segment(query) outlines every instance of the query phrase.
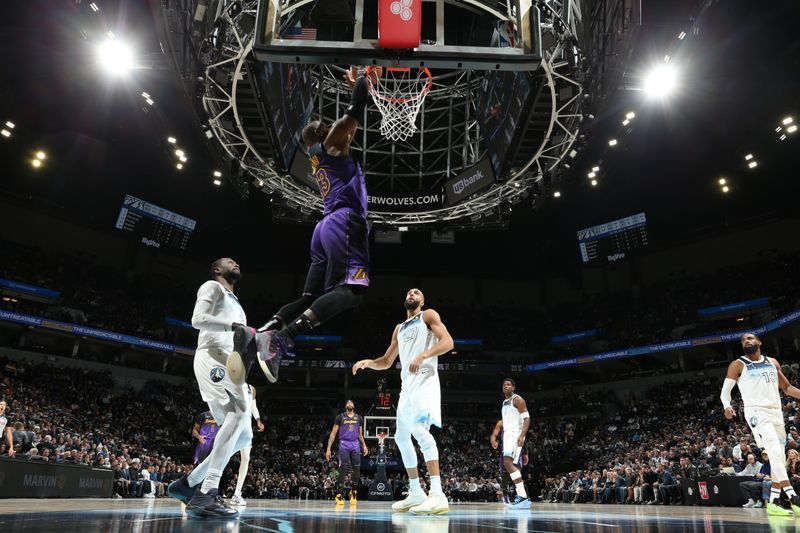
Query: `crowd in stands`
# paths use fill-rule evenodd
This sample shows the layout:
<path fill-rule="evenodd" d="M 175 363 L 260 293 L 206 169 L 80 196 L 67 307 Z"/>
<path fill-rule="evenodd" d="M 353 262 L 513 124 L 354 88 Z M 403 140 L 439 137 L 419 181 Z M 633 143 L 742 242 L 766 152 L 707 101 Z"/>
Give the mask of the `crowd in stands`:
<path fill-rule="evenodd" d="M 739 407 L 736 419 L 729 421 L 724 419 L 719 398 L 720 383 L 707 376 L 691 381 L 661 384 L 646 391 L 641 397 L 628 399 L 594 424 L 583 437 L 564 449 L 564 464 L 573 467 L 574 471 L 542 473 L 540 496 L 546 502 L 621 504 L 681 504 L 681 485 L 685 480 L 714 475 L 756 476 L 756 480 L 740 485 L 749 500 L 748 506 L 762 507 L 770 486 L 769 459 L 765 451 L 757 446 L 745 422 L 740 400 L 734 402 Z M 796 450 L 800 444 L 800 408 L 796 400 L 784 398 L 784 417 L 788 424 L 787 447 L 790 458 L 789 472 L 793 486 L 800 486 L 800 464 Z M 783 365 L 784 374 L 796 386 L 798 382 L 798 363 Z"/>
<path fill-rule="evenodd" d="M 697 309 L 762 297 L 770 297 L 769 308 L 757 310 L 759 320 L 769 319 L 800 307 L 800 291 L 795 280 L 800 279 L 800 253 L 767 253 L 750 263 L 724 268 L 707 275 L 680 275 L 648 287 L 635 287 L 625 292 L 584 295 L 580 302 L 516 311 L 489 306 L 456 305 L 445 298 L 434 305 L 456 337 L 481 337 L 487 350 L 527 353 L 527 357 L 545 350 L 548 357 L 565 356 L 601 350 L 623 348 L 716 331 L 727 326 L 698 316 Z M 192 331 L 165 324 L 167 316 L 189 321 L 197 287 L 186 285 L 185 280 L 154 276 L 145 280 L 98 264 L 95 259 L 79 254 L 47 254 L 37 249 L 0 240 L 0 254 L 9 259 L 0 266 L 0 278 L 60 291 L 61 295 L 56 302 L 42 304 L 15 298 L 16 302 L 0 301 L 2 307 L 139 336 L 191 345 L 196 336 Z M 399 303 L 373 302 L 356 310 L 357 320 L 340 320 L 324 326 L 318 332 L 344 335 L 346 344 L 363 353 L 381 353 L 385 347 L 391 328 L 402 314 Z M 257 321 L 265 320 L 285 302 L 271 302 L 259 297 L 242 300 L 248 315 Z M 574 345 L 552 345 L 551 337 L 590 329 L 600 330 L 598 336 Z"/>

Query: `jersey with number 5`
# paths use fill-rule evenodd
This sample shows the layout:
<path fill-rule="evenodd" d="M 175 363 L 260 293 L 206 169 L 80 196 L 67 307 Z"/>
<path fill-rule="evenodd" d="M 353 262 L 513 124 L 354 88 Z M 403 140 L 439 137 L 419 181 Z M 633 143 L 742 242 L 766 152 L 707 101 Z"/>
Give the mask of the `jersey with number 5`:
<path fill-rule="evenodd" d="M 745 366 L 737 383 L 745 407 L 760 407 L 781 409 L 778 376 L 778 372 L 770 359 L 763 355 L 759 361 L 752 361 L 745 357 L 738 358 Z"/>

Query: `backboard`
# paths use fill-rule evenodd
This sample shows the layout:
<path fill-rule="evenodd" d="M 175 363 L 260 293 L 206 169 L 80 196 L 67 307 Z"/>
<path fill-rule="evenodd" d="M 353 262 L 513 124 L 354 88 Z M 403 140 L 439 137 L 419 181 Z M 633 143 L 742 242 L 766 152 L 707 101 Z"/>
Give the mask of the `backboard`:
<path fill-rule="evenodd" d="M 500 70 L 537 70 L 542 58 L 539 11 L 529 0 L 509 0 L 504 9 L 497 8 L 504 3 L 481 0 L 327 0 L 323 1 L 299 0 L 259 0 L 253 51 L 258 60 L 291 63 L 353 65 L 376 65 L 392 67 L 420 67 L 454 69 Z M 419 45 L 413 48 L 391 48 L 380 45 L 399 41 L 387 39 L 391 29 L 401 23 L 406 13 L 419 17 Z M 386 14 L 387 7 L 396 17 L 378 16 L 382 8 Z"/>

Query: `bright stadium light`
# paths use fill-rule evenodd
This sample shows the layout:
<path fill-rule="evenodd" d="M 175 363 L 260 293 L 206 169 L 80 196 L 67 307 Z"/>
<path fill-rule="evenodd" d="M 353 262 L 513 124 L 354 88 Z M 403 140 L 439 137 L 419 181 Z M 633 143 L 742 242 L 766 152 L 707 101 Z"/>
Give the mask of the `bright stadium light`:
<path fill-rule="evenodd" d="M 797 125 L 793 124 L 787 128 L 786 131 L 789 133 L 793 133 L 797 131 L 798 127 Z"/>
<path fill-rule="evenodd" d="M 184 151 L 180 149 L 176 149 L 175 151 L 175 155 L 180 158 L 185 156 L 185 152 Z"/>
<path fill-rule="evenodd" d="M 591 183 L 592 186 L 597 186 L 597 180 L 592 180 Z"/>
<path fill-rule="evenodd" d="M 675 88 L 677 84 L 677 75 L 674 67 L 664 64 L 654 68 L 646 75 L 643 87 L 644 92 L 649 96 L 657 98 L 661 98 L 670 94 Z"/>
<path fill-rule="evenodd" d="M 35 155 L 36 159 L 41 160 L 47 159 L 46 158 L 46 154 L 44 151 L 38 150 Z"/>
<path fill-rule="evenodd" d="M 11 136 L 11 132 L 10 131 L 6 129 L 2 129 L 1 131 L 0 129 L 0 135 L 2 135 L 4 137 L 8 138 Z"/>
<path fill-rule="evenodd" d="M 171 144 L 175 144 L 177 141 L 175 137 L 170 136 L 170 137 L 167 138 L 167 142 Z"/>
<path fill-rule="evenodd" d="M 617 145 L 618 143 L 619 142 L 615 139 L 610 139 L 608 142 L 609 146 L 611 146 L 612 147 Z"/>
<path fill-rule="evenodd" d="M 183 165 L 182 163 L 178 163 L 177 162 L 176 167 L 178 170 L 182 170 L 183 169 Z"/>
<path fill-rule="evenodd" d="M 39 168 L 42 166 L 42 161 L 39 159 L 34 159 L 30 162 L 33 167 L 38 169 Z"/>
<path fill-rule="evenodd" d="M 124 75 L 134 67 L 134 54 L 132 48 L 116 39 L 108 39 L 97 47 L 98 61 L 103 68 L 108 72 L 115 75 Z"/>
<path fill-rule="evenodd" d="M 597 173 L 593 171 L 593 172 L 588 173 L 588 178 L 595 178 L 596 174 Z"/>
<path fill-rule="evenodd" d="M 782 120 L 782 124 L 785 125 L 791 124 L 793 121 L 793 117 L 789 116 L 787 116 Z"/>
<path fill-rule="evenodd" d="M 218 170 L 216 170 L 213 172 L 213 176 L 216 178 L 220 178 L 222 177 L 222 173 Z"/>
<path fill-rule="evenodd" d="M 728 186 L 723 186 L 722 188 L 722 192 L 724 193 L 728 193 L 730 189 L 729 188 Z"/>
<path fill-rule="evenodd" d="M 559 191 L 555 191 L 553 194 L 553 195 L 555 198 L 559 198 L 561 197 L 561 193 Z"/>
<path fill-rule="evenodd" d="M 592 171 L 594 172 L 598 172 L 600 171 L 600 167 L 598 166 L 594 166 L 593 168 L 592 166 Z"/>
<path fill-rule="evenodd" d="M 745 160 L 748 161 L 752 159 L 753 159 L 753 154 L 748 154 L 745 156 Z"/>
<path fill-rule="evenodd" d="M 214 185 L 217 186 L 221 186 L 222 183 L 221 180 L 217 179 L 214 179 L 213 182 Z"/>
<path fill-rule="evenodd" d="M 750 161 L 752 162 L 748 163 L 748 167 L 751 169 L 757 167 L 757 162 L 755 161 Z"/>
<path fill-rule="evenodd" d="M 718 181 L 719 185 L 723 186 L 726 185 L 727 182 L 725 178 L 720 178 Z"/>
<path fill-rule="evenodd" d="M 628 112 L 625 117 L 626 119 L 631 120 L 635 118 L 635 112 L 631 111 L 632 112 Z"/>
<path fill-rule="evenodd" d="M 10 121 L 6 121 L 5 124 L 5 126 L 9 129 L 13 130 L 15 128 L 15 124 L 14 123 Z"/>
<path fill-rule="evenodd" d="M 179 157 L 180 162 L 185 163 L 187 162 L 187 158 L 184 156 L 180 156 L 182 157 Z"/>

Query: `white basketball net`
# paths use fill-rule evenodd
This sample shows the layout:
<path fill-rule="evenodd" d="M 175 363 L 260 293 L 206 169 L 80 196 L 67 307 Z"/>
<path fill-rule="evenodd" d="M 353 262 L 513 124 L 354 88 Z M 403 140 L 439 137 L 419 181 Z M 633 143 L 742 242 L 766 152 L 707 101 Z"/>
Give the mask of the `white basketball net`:
<path fill-rule="evenodd" d="M 415 75 L 410 68 L 385 68 L 383 78 L 373 85 L 370 80 L 370 93 L 382 116 L 380 131 L 383 136 L 391 140 L 404 141 L 417 131 L 415 121 L 424 100 L 432 84 L 431 74 L 427 68 L 418 68 Z"/>

